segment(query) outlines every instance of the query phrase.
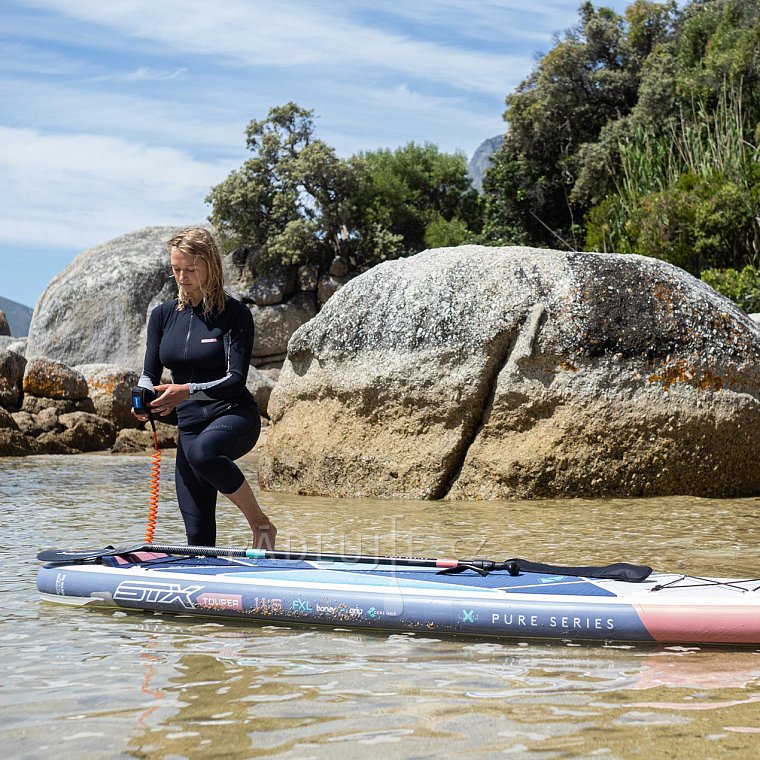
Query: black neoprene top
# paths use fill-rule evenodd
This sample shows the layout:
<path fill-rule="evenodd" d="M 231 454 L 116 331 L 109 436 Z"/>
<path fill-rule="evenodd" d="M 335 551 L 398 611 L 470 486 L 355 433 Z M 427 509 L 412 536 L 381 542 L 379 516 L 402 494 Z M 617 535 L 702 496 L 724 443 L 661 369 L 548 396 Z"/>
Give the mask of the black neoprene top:
<path fill-rule="evenodd" d="M 177 310 L 178 300 L 162 303 L 152 311 L 148 322 L 146 351 L 143 371 L 138 385 L 151 388 L 159 384 L 163 368 L 171 370 L 172 382 L 179 384 L 189 383 L 191 398 L 175 407 L 180 430 L 204 425 L 235 406 L 256 404 L 246 385 L 254 338 L 254 324 L 250 309 L 232 297 L 228 297 L 223 312 L 204 318 L 202 305 Z"/>

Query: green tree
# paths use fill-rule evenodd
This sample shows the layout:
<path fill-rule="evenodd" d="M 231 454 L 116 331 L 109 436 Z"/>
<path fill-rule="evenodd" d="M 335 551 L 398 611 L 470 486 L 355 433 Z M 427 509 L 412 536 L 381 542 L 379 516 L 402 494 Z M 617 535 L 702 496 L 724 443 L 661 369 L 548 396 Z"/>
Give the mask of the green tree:
<path fill-rule="evenodd" d="M 694 124 L 695 103 L 700 103 L 706 114 L 719 109 L 727 91 L 740 103 L 750 126 L 758 122 L 760 90 L 758 63 L 760 56 L 760 5 L 754 0 L 700 0 L 685 6 L 681 14 L 673 3 L 636 2 L 627 9 L 628 41 L 634 55 L 641 61 L 639 85 L 636 104 L 629 113 L 604 125 L 597 141 L 587 143 L 580 150 L 581 168 L 570 198 L 581 208 L 587 209 L 600 203 L 617 189 L 619 175 L 623 169 L 621 152 L 643 131 L 653 137 L 672 143 L 674 133 L 685 123 Z"/>
<path fill-rule="evenodd" d="M 739 92 L 745 108 L 757 121 L 760 110 L 760 6 L 756 0 L 695 0 L 685 7 L 678 53 L 678 88 L 683 100 L 699 99 L 715 104 L 726 85 Z"/>
<path fill-rule="evenodd" d="M 629 142 L 634 134 L 643 129 L 652 132 L 667 130 L 677 112 L 676 59 L 675 32 L 679 15 L 675 3 L 653 3 L 640 0 L 626 9 L 626 19 L 628 26 L 627 39 L 631 58 L 638 72 L 638 86 L 635 103 L 630 111 L 608 121 L 602 127 L 597 138 L 580 146 L 577 153 L 578 173 L 569 197 L 580 215 L 587 213 L 588 209 L 602 202 L 610 193 L 614 193 L 621 166 L 620 144 Z"/>
<path fill-rule="evenodd" d="M 289 265 L 310 262 L 326 265 L 340 250 L 345 238 L 343 231 L 352 218 L 346 200 L 356 183 L 356 171 L 350 164 L 338 158 L 333 149 L 314 137 L 313 112 L 291 103 L 271 108 L 266 119 L 251 121 L 246 130 L 246 146 L 254 155 L 210 192 L 206 200 L 212 207 L 210 219 L 224 237 L 255 248 L 258 252 L 257 264 L 262 270 L 276 265 Z"/>
<path fill-rule="evenodd" d="M 488 239 L 518 238 L 540 245 L 556 245 L 559 239 L 574 247 L 581 247 L 575 235 L 586 209 L 572 193 L 587 157 L 583 150 L 585 145 L 596 142 L 604 126 L 627 115 L 636 103 L 642 68 L 653 48 L 668 34 L 672 23 L 673 3 L 655 3 L 638 0 L 629 10 L 627 20 L 607 8 L 595 9 L 590 1 L 581 5 L 579 24 L 567 32 L 539 62 L 535 70 L 508 98 L 504 118 L 510 125 L 504 141 L 495 155 L 484 182 L 485 208 L 485 233 Z"/>
<path fill-rule="evenodd" d="M 388 258 L 418 252 L 426 247 L 447 244 L 458 244 L 472 240 L 481 227 L 478 196 L 467 177 L 467 159 L 460 153 L 449 154 L 440 152 L 435 145 L 428 143 L 421 145 L 412 142 L 395 150 L 385 149 L 360 153 L 351 160 L 359 179 L 351 200 L 357 214 L 356 225 L 359 235 L 357 254 L 364 264 L 372 264 L 381 256 Z M 377 230 L 383 230 L 398 242 L 387 256 L 376 247 L 373 233 Z"/>
<path fill-rule="evenodd" d="M 508 133 L 484 180 L 485 239 L 569 247 L 645 254 L 665 259 L 697 275 L 706 270 L 744 272 L 760 260 L 760 57 L 760 4 L 755 0 L 693 0 L 679 9 L 675 1 L 635 0 L 621 17 L 604 8 L 581 5 L 579 24 L 563 36 L 507 101 Z"/>
<path fill-rule="evenodd" d="M 255 252 L 255 272 L 257 276 L 273 266 L 312 263 L 325 270 L 336 254 L 346 258 L 356 269 L 368 268 L 382 260 L 416 253 L 428 245 L 455 245 L 472 239 L 480 230 L 480 208 L 477 193 L 469 184 L 466 159 L 462 154 L 445 154 L 432 144 L 409 144 L 396 150 L 380 150 L 363 153 L 344 161 L 336 156 L 333 149 L 314 136 L 313 112 L 290 103 L 270 109 L 266 119 L 251 121 L 246 131 L 247 147 L 254 155 L 210 192 L 206 200 L 213 207 L 210 219 L 225 239 L 237 245 L 251 246 Z"/>
<path fill-rule="evenodd" d="M 760 269 L 749 265 L 740 270 L 732 268 L 720 269 L 707 269 L 702 272 L 701 279 L 720 293 L 731 299 L 748 313 L 760 313 Z"/>
<path fill-rule="evenodd" d="M 757 92 L 760 58 L 760 4 L 743 0 L 701 0 L 686 6 L 677 34 L 669 46 L 666 84 L 672 100 L 671 112 L 654 115 L 650 103 L 640 99 L 625 130 L 618 131 L 616 151 L 617 167 L 607 167 L 609 192 L 592 207 L 587 219 L 587 246 L 595 250 L 633 251 L 663 258 L 698 275 L 707 268 L 740 268 L 757 261 L 760 251 L 760 154 L 758 148 L 760 109 Z"/>

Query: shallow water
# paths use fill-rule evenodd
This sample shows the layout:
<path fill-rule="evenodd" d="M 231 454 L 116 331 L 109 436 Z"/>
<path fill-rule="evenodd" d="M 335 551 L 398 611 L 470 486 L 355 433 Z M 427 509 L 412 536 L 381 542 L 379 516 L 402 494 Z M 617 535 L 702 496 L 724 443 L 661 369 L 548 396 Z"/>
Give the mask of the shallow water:
<path fill-rule="evenodd" d="M 145 530 L 150 459 L 145 456 L 84 455 L 0 459 L 0 527 L 5 558 L 0 575 L 0 742 L 5 758 L 254 758 L 258 757 L 351 758 L 529 757 L 534 758 L 757 758 L 760 745 L 760 648 L 629 646 L 429 637 L 408 634 L 360 633 L 334 628 L 252 626 L 171 616 L 71 608 L 38 601 L 35 585 L 38 549 L 130 545 L 141 541 Z M 327 499 L 263 493 L 262 500 L 280 530 L 278 548 L 431 556 L 525 557 L 536 560 L 583 564 L 624 560 L 698 574 L 760 577 L 759 499 L 717 501 L 692 498 L 465 503 Z M 165 452 L 156 542 L 185 543 L 172 488 L 173 459 Z M 220 545 L 245 545 L 243 520 L 225 503 L 220 505 Z M 255 457 L 242 462 L 255 482 Z"/>

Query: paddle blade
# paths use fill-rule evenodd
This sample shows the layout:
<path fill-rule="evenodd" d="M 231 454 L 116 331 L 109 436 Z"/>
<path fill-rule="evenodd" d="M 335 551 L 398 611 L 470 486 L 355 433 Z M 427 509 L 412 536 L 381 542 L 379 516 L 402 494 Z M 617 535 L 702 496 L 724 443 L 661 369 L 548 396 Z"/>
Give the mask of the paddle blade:
<path fill-rule="evenodd" d="M 87 551 L 75 552 L 57 549 L 48 549 L 40 551 L 37 555 L 37 559 L 45 563 L 54 564 L 59 564 L 81 562 L 107 556 L 112 556 L 137 550 L 142 547 L 135 547 L 131 549 L 115 549 L 112 545 L 101 549 L 95 549 Z"/>
<path fill-rule="evenodd" d="M 519 571 L 528 572 L 612 580 L 635 583 L 644 581 L 652 572 L 652 567 L 625 563 L 616 563 L 604 566 L 564 566 L 533 562 L 517 558 L 507 562 L 515 564 Z M 511 569 L 509 574 L 514 574 Z"/>

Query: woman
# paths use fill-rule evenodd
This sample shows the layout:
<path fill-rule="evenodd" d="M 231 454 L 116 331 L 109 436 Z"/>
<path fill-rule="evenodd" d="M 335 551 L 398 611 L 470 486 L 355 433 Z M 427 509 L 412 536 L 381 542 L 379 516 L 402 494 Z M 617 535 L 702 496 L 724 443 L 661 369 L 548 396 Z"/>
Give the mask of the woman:
<path fill-rule="evenodd" d="M 248 482 L 234 461 L 253 449 L 260 432 L 260 416 L 255 401 L 245 385 L 253 346 L 254 324 L 249 309 L 224 292 L 221 258 L 212 234 L 202 228 L 189 228 L 181 231 L 168 242 L 172 271 L 179 288 L 178 299 L 156 306 L 149 317 L 144 368 L 138 384 L 161 395 L 149 404 L 153 412 L 165 417 L 176 409 L 179 432 L 175 474 L 178 501 L 190 545 L 214 546 L 216 541 L 216 499 L 219 491 L 242 511 L 252 531 L 254 548 L 274 549 L 277 530 L 261 509 Z M 171 384 L 159 384 L 164 366 L 171 371 Z M 148 418 L 133 411 L 142 422 Z"/>

